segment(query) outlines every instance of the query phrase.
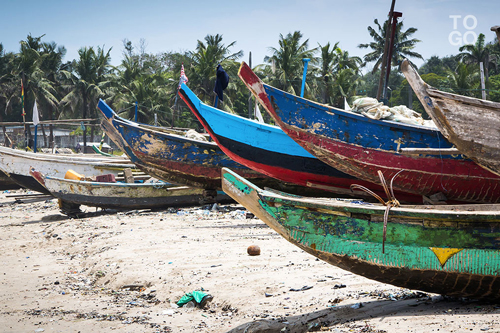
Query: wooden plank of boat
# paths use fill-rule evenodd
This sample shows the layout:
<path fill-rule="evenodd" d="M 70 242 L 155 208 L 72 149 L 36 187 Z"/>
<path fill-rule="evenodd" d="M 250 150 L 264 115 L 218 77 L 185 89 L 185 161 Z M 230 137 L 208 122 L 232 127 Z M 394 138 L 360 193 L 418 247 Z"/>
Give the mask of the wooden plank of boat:
<path fill-rule="evenodd" d="M 387 223 L 387 237 L 383 246 L 384 213 L 386 209 L 384 205 L 370 204 L 352 200 L 338 200 L 330 198 L 306 198 L 263 190 L 228 169 L 223 169 L 223 190 L 286 239 L 303 250 L 331 264 L 371 279 L 401 287 L 454 296 L 496 300 L 500 299 L 500 205 L 413 206 L 402 206 L 391 209 Z"/>
<path fill-rule="evenodd" d="M 452 155 L 461 154 L 461 153 L 458 149 L 454 148 L 445 148 L 441 149 L 437 148 L 400 148 L 398 152 L 402 154 L 411 155 Z"/>
<path fill-rule="evenodd" d="M 312 154 L 333 167 L 358 178 L 375 183 L 379 183 L 378 171 L 382 171 L 387 180 L 398 174 L 398 182 L 393 183 L 395 190 L 422 195 L 427 197 L 441 192 L 448 198 L 447 202 L 467 202 L 490 203 L 500 202 L 500 177 L 482 168 L 461 154 L 455 155 L 404 155 L 399 153 L 401 148 L 448 149 L 453 145 L 435 128 L 367 118 L 361 115 L 314 102 L 288 93 L 263 83 L 244 62 L 240 68 L 239 76 L 284 131 L 293 139 Z"/>
<path fill-rule="evenodd" d="M 443 135 L 456 146 L 458 150 L 477 163 L 493 173 L 500 175 L 500 103 L 444 92 L 433 88 L 424 82 L 408 61 L 404 60 L 401 66 L 402 71 L 427 112 L 432 118 Z"/>
<path fill-rule="evenodd" d="M 80 174 L 88 176 L 93 176 L 103 174 L 114 174 L 115 176 L 125 168 L 130 168 L 135 169 L 135 165 L 131 163 L 129 159 L 119 157 L 113 158 L 101 156 L 96 157 L 85 155 L 71 155 L 36 153 L 13 149 L 0 146 L 0 169 L 9 175 L 15 182 L 24 187 L 38 192 L 48 193 L 29 173 L 31 166 L 45 174 L 63 177 L 68 170 L 72 170 Z"/>
<path fill-rule="evenodd" d="M 159 208 L 174 207 L 216 202 L 217 198 L 209 198 L 203 189 L 175 185 L 163 183 L 116 183 L 102 182 L 82 181 L 44 175 L 32 168 L 30 172 L 33 177 L 49 190 L 52 195 L 64 202 L 79 205 L 84 205 L 104 208 L 125 209 Z"/>

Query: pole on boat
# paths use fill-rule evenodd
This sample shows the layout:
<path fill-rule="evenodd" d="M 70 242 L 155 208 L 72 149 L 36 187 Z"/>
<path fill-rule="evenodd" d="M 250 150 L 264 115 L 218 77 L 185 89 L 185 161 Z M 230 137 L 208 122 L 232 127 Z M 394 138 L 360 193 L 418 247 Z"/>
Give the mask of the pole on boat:
<path fill-rule="evenodd" d="M 252 104 L 252 93 L 250 92 L 248 100 L 248 118 L 251 119 L 252 119 L 252 111 L 253 111 Z M 251 69 L 252 67 L 252 59 L 251 52 L 249 52 L 249 64 L 248 64 Z M 255 119 L 255 114 L 254 115 L 253 119 L 254 117 Z M 256 112 L 253 112 L 254 113 Z"/>
<path fill-rule="evenodd" d="M 491 31 L 494 31 L 496 33 L 499 44 L 500 46 L 500 26 L 493 26 L 492 28 L 491 26 Z"/>
<path fill-rule="evenodd" d="M 37 150 L 37 127 L 39 123 L 39 115 L 36 100 L 35 101 L 33 109 L 33 120 L 35 137 L 34 138 L 34 145 L 33 150 L 35 154 Z"/>
<path fill-rule="evenodd" d="M 25 147 L 26 151 L 29 145 L 28 142 L 28 132 L 27 125 L 25 119 L 24 99 L 24 91 L 23 78 L 21 78 L 21 97 L 22 111 L 23 123 L 24 129 L 25 143 Z M 23 75 L 24 77 L 24 74 Z"/>
<path fill-rule="evenodd" d="M 301 93 L 300 97 L 303 97 L 304 95 L 305 85 L 307 72 L 308 64 L 310 60 L 309 58 L 303 58 L 304 65 L 303 76 L 302 80 Z"/>
<path fill-rule="evenodd" d="M 389 48 L 386 65 L 386 71 L 384 83 L 383 88 L 383 99 L 387 101 L 387 90 L 390 72 L 391 70 L 391 62 L 394 45 L 395 32 L 397 23 L 397 19 L 402 16 L 402 12 L 393 12 L 393 14 L 391 18 L 392 23 L 391 26 L 391 37 L 390 41 Z"/>
<path fill-rule="evenodd" d="M 384 47 L 384 52 L 382 57 L 381 66 L 381 71 L 379 81 L 378 89 L 376 99 L 380 100 L 382 94 L 383 82 L 385 74 L 385 67 L 387 59 L 387 55 L 389 46 L 389 42 L 390 32 L 391 28 L 390 21 L 393 15 L 396 0 L 392 0 L 392 2 L 389 14 L 388 23 L 386 29 L 386 33 Z"/>
<path fill-rule="evenodd" d="M 138 120 L 138 101 L 136 101 L 135 104 L 135 122 L 139 121 Z"/>
<path fill-rule="evenodd" d="M 484 67 L 483 62 L 480 62 L 480 77 L 481 89 L 482 99 L 485 100 L 486 100 L 485 80 L 484 71 Z"/>
<path fill-rule="evenodd" d="M 36 153 L 37 151 L 37 129 L 38 125 L 35 125 L 34 128 L 34 143 L 33 152 Z"/>

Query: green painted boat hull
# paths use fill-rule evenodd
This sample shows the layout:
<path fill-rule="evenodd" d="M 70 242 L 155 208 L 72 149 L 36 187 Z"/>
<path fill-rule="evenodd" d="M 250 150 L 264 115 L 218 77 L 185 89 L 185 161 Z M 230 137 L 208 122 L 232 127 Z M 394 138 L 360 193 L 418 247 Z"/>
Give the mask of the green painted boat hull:
<path fill-rule="evenodd" d="M 386 207 L 352 200 L 324 198 L 306 198 L 259 188 L 228 169 L 222 169 L 223 191 L 244 206 L 290 242 L 307 252 L 333 265 L 371 279 L 401 287 L 455 296 L 495 300 L 500 298 L 500 205 L 424 206 L 404 206 L 392 209 L 389 215 L 386 241 L 383 243 L 383 216 Z"/>

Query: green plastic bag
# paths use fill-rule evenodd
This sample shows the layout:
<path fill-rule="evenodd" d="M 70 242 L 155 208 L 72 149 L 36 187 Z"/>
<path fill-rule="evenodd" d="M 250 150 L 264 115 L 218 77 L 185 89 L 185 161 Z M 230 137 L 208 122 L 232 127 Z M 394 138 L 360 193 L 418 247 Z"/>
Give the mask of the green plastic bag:
<path fill-rule="evenodd" d="M 207 294 L 201 291 L 194 291 L 190 293 L 186 293 L 176 304 L 180 307 L 181 307 L 193 300 L 198 304 L 200 304 L 201 303 L 203 299 Z"/>

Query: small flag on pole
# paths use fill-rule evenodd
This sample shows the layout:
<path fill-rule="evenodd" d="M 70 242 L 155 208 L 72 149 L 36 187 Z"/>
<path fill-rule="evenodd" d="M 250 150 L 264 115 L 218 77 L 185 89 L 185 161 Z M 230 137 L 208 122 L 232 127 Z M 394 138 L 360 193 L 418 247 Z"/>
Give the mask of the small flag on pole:
<path fill-rule="evenodd" d="M 36 101 L 35 102 L 33 109 L 33 122 L 34 126 L 37 126 L 39 123 L 39 114 Z"/>
<path fill-rule="evenodd" d="M 182 63 L 181 68 L 180 79 L 178 89 L 179 89 L 182 83 L 187 83 L 188 81 L 188 77 L 186 76 L 183 64 Z"/>
<path fill-rule="evenodd" d="M 256 103 L 255 106 L 255 116 L 260 123 L 264 123 L 264 121 L 262 115 L 258 106 L 258 103 Z"/>
<path fill-rule="evenodd" d="M 34 104 L 33 111 L 33 122 L 35 130 L 34 139 L 33 151 L 36 153 L 37 151 L 37 126 L 39 123 L 39 114 L 37 106 L 36 99 Z"/>
<path fill-rule="evenodd" d="M 23 82 L 21 78 L 21 96 L 22 110 L 22 114 L 23 118 L 25 116 L 24 103 L 24 91 Z"/>
<path fill-rule="evenodd" d="M 344 96 L 344 110 L 349 111 L 351 111 L 351 107 L 350 107 L 346 98 Z"/>

